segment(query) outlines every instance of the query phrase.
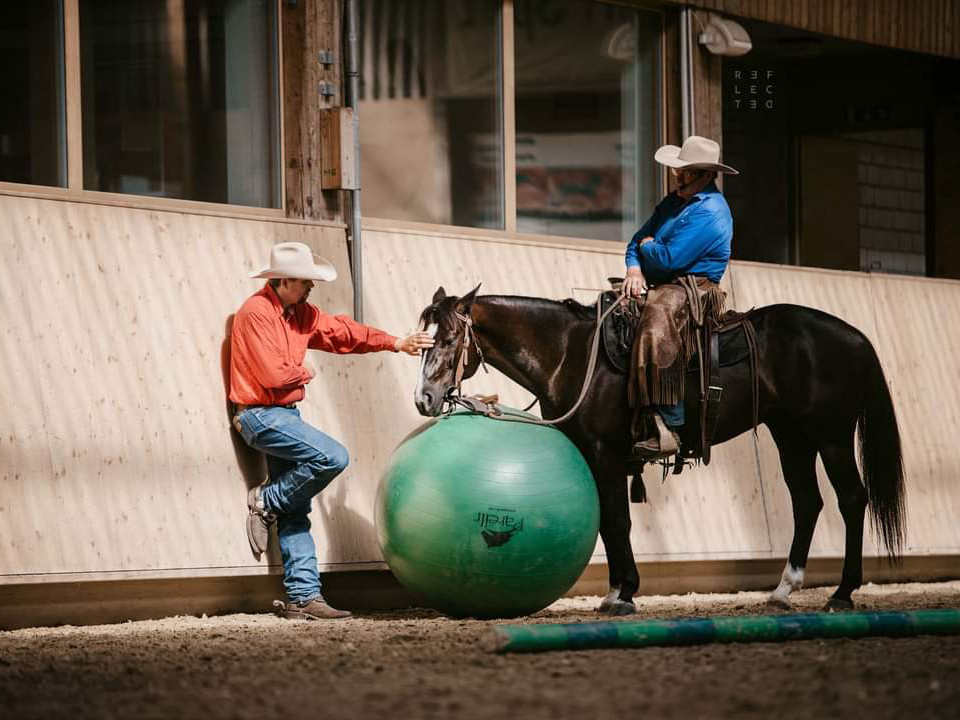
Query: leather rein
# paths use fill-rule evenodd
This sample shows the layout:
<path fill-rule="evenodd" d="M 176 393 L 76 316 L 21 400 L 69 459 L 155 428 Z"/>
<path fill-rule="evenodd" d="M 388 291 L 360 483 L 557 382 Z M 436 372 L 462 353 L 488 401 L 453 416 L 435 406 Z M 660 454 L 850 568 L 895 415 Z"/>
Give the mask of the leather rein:
<path fill-rule="evenodd" d="M 552 426 L 566 421 L 577 411 L 584 400 L 591 384 L 599 352 L 599 344 L 603 322 L 610 313 L 619 306 L 627 294 L 622 289 L 615 301 L 603 313 L 601 300 L 603 293 L 599 294 L 597 301 L 597 317 L 591 345 L 588 363 L 579 396 L 573 406 L 560 417 L 550 420 L 528 417 L 521 415 L 504 413 L 496 404 L 488 402 L 478 397 L 462 397 L 461 386 L 468 360 L 469 349 L 471 342 L 476 349 L 481 365 L 485 372 L 489 372 L 485 363 L 482 350 L 476 336 L 471 316 L 455 311 L 456 318 L 464 324 L 463 336 L 456 363 L 455 384 L 447 393 L 443 401 L 449 406 L 442 414 L 449 415 L 458 405 L 472 412 L 482 414 L 497 420 Z M 536 400 L 527 409 L 531 408 Z"/>

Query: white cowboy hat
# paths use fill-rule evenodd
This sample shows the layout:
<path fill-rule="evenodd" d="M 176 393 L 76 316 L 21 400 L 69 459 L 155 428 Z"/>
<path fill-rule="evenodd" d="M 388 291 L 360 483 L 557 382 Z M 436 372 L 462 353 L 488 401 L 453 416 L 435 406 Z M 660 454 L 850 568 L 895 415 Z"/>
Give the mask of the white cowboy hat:
<path fill-rule="evenodd" d="M 288 242 L 275 245 L 271 250 L 270 263 L 259 271 L 250 274 L 250 278 L 263 278 L 267 279 L 282 278 L 289 278 L 303 280 L 334 281 L 337 277 L 337 272 L 333 265 L 323 257 L 312 253 L 310 249 L 306 244 L 298 242 Z"/>
<path fill-rule="evenodd" d="M 656 162 L 674 168 L 708 169 L 730 174 L 739 174 L 737 170 L 719 162 L 720 153 L 719 144 L 710 139 L 694 135 L 688 137 L 681 148 L 674 145 L 664 145 L 655 152 L 654 158 Z"/>

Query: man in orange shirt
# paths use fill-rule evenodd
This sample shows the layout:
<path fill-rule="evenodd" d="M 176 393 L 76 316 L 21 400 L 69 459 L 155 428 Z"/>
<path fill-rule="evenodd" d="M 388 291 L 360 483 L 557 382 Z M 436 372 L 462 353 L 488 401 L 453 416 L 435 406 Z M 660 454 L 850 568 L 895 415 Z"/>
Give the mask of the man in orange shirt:
<path fill-rule="evenodd" d="M 336 269 L 302 243 L 282 243 L 272 248 L 269 266 L 251 276 L 269 280 L 263 288 L 245 301 L 234 317 L 231 340 L 230 399 L 235 409 L 233 424 L 248 445 L 266 454 L 269 475 L 264 484 L 251 489 L 248 495 L 247 535 L 252 549 L 258 556 L 266 550 L 270 526 L 276 522 L 288 601 L 275 601 L 279 614 L 287 618 L 324 619 L 347 617 L 350 613 L 331 608 L 322 597 L 315 546 L 308 517 L 314 497 L 348 466 L 348 452 L 340 443 L 304 422 L 296 406 L 316 372 L 303 361 L 308 348 L 337 353 L 404 352 L 414 356 L 434 344 L 429 334 L 420 331 L 402 339 L 344 316 L 330 316 L 306 301 L 315 281 L 336 280 Z"/>

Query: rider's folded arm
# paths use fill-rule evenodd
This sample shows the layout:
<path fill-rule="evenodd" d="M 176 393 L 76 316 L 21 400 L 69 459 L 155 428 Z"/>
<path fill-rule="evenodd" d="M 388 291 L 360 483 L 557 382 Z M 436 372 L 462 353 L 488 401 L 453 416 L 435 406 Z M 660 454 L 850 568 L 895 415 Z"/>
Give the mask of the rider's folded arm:
<path fill-rule="evenodd" d="M 639 249 L 639 255 L 647 276 L 672 276 L 691 266 L 707 249 L 713 237 L 711 230 L 712 220 L 711 214 L 705 211 L 696 211 L 680 219 L 663 238 L 642 245 Z"/>

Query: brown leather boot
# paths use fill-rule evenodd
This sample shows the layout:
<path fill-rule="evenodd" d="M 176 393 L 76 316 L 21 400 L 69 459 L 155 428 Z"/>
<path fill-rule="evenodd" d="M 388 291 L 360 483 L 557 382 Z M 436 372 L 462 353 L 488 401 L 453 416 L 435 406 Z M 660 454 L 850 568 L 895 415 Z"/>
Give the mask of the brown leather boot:
<path fill-rule="evenodd" d="M 654 413 L 653 417 L 657 435 L 651 438 L 635 443 L 632 450 L 634 456 L 645 461 L 667 458 L 678 452 L 679 448 L 679 436 L 666 425 L 659 413 Z"/>
<path fill-rule="evenodd" d="M 276 599 L 273 604 L 276 615 L 288 619 L 311 620 L 343 619 L 352 616 L 350 612 L 333 608 L 320 595 L 304 603 L 294 602 L 284 602 Z"/>

